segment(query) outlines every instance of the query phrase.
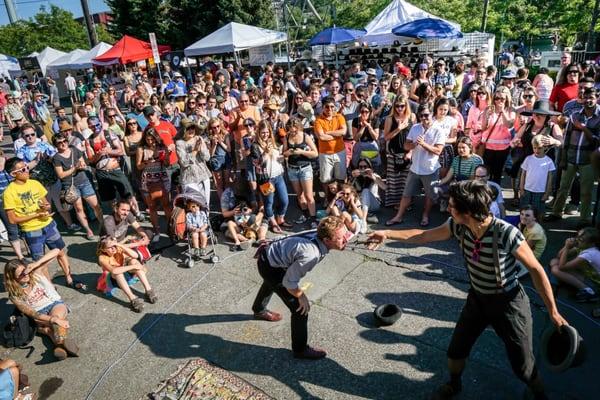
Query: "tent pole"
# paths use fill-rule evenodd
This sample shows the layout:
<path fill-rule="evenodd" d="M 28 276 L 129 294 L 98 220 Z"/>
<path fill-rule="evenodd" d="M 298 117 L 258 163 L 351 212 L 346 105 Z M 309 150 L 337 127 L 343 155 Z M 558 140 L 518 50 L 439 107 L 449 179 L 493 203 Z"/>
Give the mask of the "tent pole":
<path fill-rule="evenodd" d="M 337 44 L 335 44 L 335 55 L 336 65 L 336 69 L 339 69 L 339 64 L 338 53 Z"/>

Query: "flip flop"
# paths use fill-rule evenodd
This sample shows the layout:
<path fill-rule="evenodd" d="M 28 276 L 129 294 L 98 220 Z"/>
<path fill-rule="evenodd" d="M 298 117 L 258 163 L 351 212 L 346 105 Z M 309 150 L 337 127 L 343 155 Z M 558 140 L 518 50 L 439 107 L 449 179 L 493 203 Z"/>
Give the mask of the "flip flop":
<path fill-rule="evenodd" d="M 67 282 L 67 286 L 73 289 L 83 292 L 87 291 L 87 285 L 80 281 L 76 280 L 72 280 L 71 282 Z"/>
<path fill-rule="evenodd" d="M 397 220 L 391 219 L 385 222 L 385 226 L 391 226 L 398 225 L 403 223 L 403 220 Z"/>

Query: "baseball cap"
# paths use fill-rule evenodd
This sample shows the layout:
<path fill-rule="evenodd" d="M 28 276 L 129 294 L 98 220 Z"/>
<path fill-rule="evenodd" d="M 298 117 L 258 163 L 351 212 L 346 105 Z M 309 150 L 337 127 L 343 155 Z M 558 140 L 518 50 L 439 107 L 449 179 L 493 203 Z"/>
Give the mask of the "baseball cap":
<path fill-rule="evenodd" d="M 410 70 L 409 68 L 405 66 L 402 66 L 398 68 L 398 73 L 407 77 L 410 75 Z"/>
<path fill-rule="evenodd" d="M 156 113 L 156 111 L 154 107 L 150 106 L 146 106 L 145 108 L 144 106 L 143 113 L 145 117 L 147 117 Z"/>
<path fill-rule="evenodd" d="M 501 61 L 507 61 L 512 62 L 514 58 L 512 54 L 507 52 L 506 52 L 502 54 L 500 58 Z"/>

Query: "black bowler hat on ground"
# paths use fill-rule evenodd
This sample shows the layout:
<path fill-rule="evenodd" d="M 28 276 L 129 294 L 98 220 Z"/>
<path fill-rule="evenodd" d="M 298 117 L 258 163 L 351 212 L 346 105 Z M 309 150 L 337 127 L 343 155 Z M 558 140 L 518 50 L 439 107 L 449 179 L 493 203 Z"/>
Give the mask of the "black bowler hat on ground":
<path fill-rule="evenodd" d="M 379 306 L 374 310 L 374 314 L 375 318 L 379 325 L 384 326 L 388 326 L 393 324 L 402 316 L 402 311 L 400 307 L 394 304 L 384 304 Z"/>
<path fill-rule="evenodd" d="M 568 325 L 564 325 L 558 330 L 553 324 L 543 332 L 541 342 L 541 356 L 543 361 L 552 372 L 563 372 L 569 368 L 578 366 L 582 363 L 585 357 L 585 349 L 582 337 L 578 333 L 576 329 Z"/>

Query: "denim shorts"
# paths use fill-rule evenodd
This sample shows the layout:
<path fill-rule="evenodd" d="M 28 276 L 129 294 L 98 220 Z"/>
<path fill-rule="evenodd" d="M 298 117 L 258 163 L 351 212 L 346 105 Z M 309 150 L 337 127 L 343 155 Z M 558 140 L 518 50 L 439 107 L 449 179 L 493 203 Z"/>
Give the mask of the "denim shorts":
<path fill-rule="evenodd" d="M 15 384 L 12 376 L 9 369 L 4 370 L 0 371 L 0 400 L 12 400 L 15 389 Z"/>
<path fill-rule="evenodd" d="M 38 260 L 44 255 L 45 245 L 51 250 L 54 249 L 62 249 L 66 246 L 60 233 L 57 228 L 56 222 L 52 221 L 51 223 L 41 229 L 28 232 L 23 232 L 26 242 L 30 249 L 31 254 L 34 261 Z"/>
<path fill-rule="evenodd" d="M 46 315 L 49 315 L 52 309 L 56 306 L 62 304 L 64 304 L 64 301 L 60 300 L 58 300 L 54 302 L 43 308 L 39 310 L 38 309 L 38 313 Z"/>
<path fill-rule="evenodd" d="M 94 189 L 94 188 L 87 178 L 84 183 L 80 184 L 75 184 L 75 187 L 79 197 L 82 198 L 86 198 L 97 195 Z M 66 190 L 70 187 L 70 182 L 68 183 L 63 185 L 62 190 Z"/>
<path fill-rule="evenodd" d="M 313 175 L 312 166 L 310 164 L 300 167 L 288 166 L 287 170 L 288 174 L 288 179 L 291 181 L 307 181 L 313 179 Z"/>

